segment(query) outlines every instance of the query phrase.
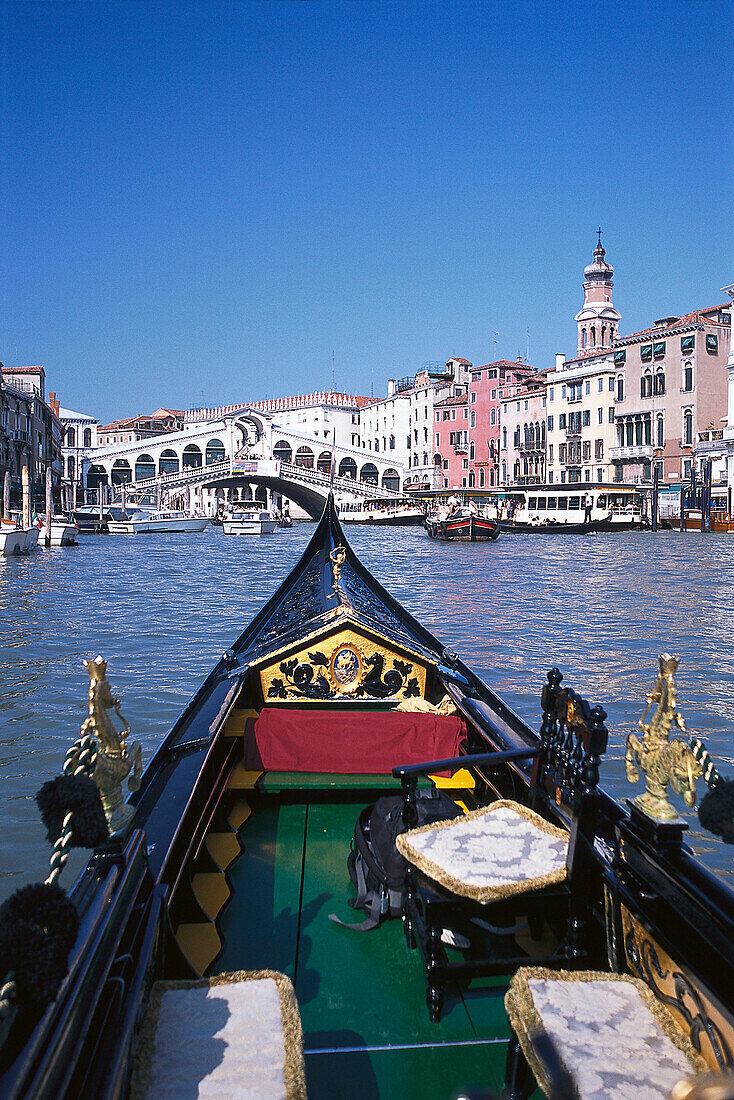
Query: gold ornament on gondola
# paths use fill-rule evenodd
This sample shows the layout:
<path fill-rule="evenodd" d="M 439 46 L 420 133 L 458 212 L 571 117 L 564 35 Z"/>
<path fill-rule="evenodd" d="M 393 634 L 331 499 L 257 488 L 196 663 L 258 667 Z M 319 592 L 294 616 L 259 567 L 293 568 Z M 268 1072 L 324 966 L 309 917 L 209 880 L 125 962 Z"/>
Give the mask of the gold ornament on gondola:
<path fill-rule="evenodd" d="M 346 558 L 346 549 L 343 545 L 339 545 L 332 550 L 329 556 L 332 563 L 333 577 L 334 578 L 333 591 L 335 594 L 339 594 L 339 579 L 342 566 Z"/>
<path fill-rule="evenodd" d="M 635 798 L 635 805 L 649 816 L 658 821 L 672 821 L 679 816 L 668 799 L 667 790 L 669 783 L 675 792 L 682 795 L 687 806 L 692 807 L 696 800 L 695 782 L 703 773 L 687 742 L 669 737 L 673 726 L 686 734 L 685 721 L 677 709 L 677 692 L 674 675 L 680 661 L 669 653 L 659 656 L 660 671 L 652 691 L 647 696 L 647 705 L 637 724 L 644 734 L 641 739 L 635 733 L 628 735 L 625 759 L 627 779 L 631 782 L 638 782 L 642 770 L 646 779 L 646 792 Z M 648 724 L 644 719 L 654 704 L 656 708 Z"/>

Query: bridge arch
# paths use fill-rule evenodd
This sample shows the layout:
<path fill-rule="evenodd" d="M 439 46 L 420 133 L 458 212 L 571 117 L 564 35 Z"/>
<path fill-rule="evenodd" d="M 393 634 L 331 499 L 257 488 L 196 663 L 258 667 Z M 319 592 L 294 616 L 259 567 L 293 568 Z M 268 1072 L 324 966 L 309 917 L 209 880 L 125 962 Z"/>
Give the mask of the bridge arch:
<path fill-rule="evenodd" d="M 95 489 L 108 484 L 108 473 L 104 466 L 100 464 L 92 464 L 87 473 L 87 487 L 91 489 Z"/>
<path fill-rule="evenodd" d="M 112 485 L 121 485 L 125 483 L 129 483 L 132 479 L 132 472 L 129 462 L 125 459 L 117 459 L 113 464 L 111 472 L 111 481 Z"/>
<path fill-rule="evenodd" d="M 281 439 L 273 446 L 273 456 L 275 460 L 290 463 L 292 462 L 292 449 L 289 443 Z"/>
<path fill-rule="evenodd" d="M 159 474 L 178 473 L 180 468 L 179 458 L 175 451 L 169 447 L 161 451 L 159 458 Z"/>
<path fill-rule="evenodd" d="M 331 473 L 331 464 L 332 456 L 330 451 L 322 451 L 319 456 L 317 462 L 317 469 L 322 473 L 328 475 Z"/>
<path fill-rule="evenodd" d="M 379 476 L 377 468 L 373 463 L 368 462 L 362 465 L 360 473 L 360 481 L 366 482 L 377 485 L 379 484 Z"/>
<path fill-rule="evenodd" d="M 303 445 L 297 448 L 295 459 L 295 465 L 310 469 L 312 469 L 314 465 L 314 453 L 311 447 Z"/>
<path fill-rule="evenodd" d="M 187 444 L 183 451 L 182 460 L 182 468 L 198 468 L 202 466 L 202 453 L 200 447 L 196 444 Z"/>
<path fill-rule="evenodd" d="M 398 471 L 393 468 L 388 468 L 383 472 L 381 483 L 383 488 L 390 490 L 399 491 L 400 485 L 400 479 Z"/>
<path fill-rule="evenodd" d="M 346 456 L 339 462 L 338 473 L 339 477 L 349 477 L 356 481 L 357 473 L 357 465 L 355 460 L 350 456 Z"/>
<path fill-rule="evenodd" d="M 134 471 L 134 480 L 136 481 L 154 478 L 156 472 L 154 460 L 150 454 L 144 453 L 136 457 Z"/>
<path fill-rule="evenodd" d="M 216 462 L 223 461 L 225 457 L 225 448 L 223 442 L 218 438 L 212 438 L 207 442 L 205 452 L 205 464 L 210 465 Z"/>

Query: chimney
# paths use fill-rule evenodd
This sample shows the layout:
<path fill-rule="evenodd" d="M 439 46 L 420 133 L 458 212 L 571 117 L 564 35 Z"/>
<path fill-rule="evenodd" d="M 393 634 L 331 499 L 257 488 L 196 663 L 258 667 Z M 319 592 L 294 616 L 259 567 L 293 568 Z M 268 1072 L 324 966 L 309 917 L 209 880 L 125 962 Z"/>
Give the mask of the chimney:
<path fill-rule="evenodd" d="M 388 397 L 395 397 L 395 388 L 396 384 L 394 379 L 387 379 L 387 393 Z"/>
<path fill-rule="evenodd" d="M 565 353 L 555 353 L 555 369 L 558 371 L 562 370 L 565 362 Z"/>

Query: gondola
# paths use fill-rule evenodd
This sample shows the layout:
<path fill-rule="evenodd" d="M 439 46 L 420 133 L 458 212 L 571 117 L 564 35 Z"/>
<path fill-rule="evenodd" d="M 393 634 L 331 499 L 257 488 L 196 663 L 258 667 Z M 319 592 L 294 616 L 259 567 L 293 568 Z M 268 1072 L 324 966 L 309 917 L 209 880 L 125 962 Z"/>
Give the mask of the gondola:
<path fill-rule="evenodd" d="M 427 517 L 424 524 L 429 537 L 442 541 L 462 541 L 471 542 L 495 540 L 501 534 L 501 526 L 499 522 L 480 515 L 473 514 L 466 510 L 462 510 L 455 514 L 450 514 L 444 517 L 432 516 Z"/>
<path fill-rule="evenodd" d="M 541 1079 L 549 1096 L 569 1097 L 591 1077 L 606 1082 L 606 1095 L 669 1096 L 671 1081 L 712 1071 L 722 1080 L 734 1057 L 734 893 L 699 864 L 684 841 L 685 822 L 614 801 L 603 791 L 606 715 L 551 669 L 538 699 L 538 734 L 383 589 L 348 547 L 331 500 L 295 569 L 201 684 L 144 770 L 127 732 L 115 741 L 107 711 L 117 707 L 101 657 L 88 662 L 90 713 L 65 771 L 93 777 L 113 833 L 98 843 L 67 898 L 16 894 L 3 907 L 0 929 L 0 1095 L 8 1100 L 218 1095 L 455 1100 L 460 1096 L 527 1098 Z M 380 891 L 375 927 L 358 931 L 351 845 L 366 810 L 390 795 L 399 801 L 398 845 L 405 861 L 398 917 L 389 890 Z M 58 781 L 53 809 L 62 828 L 51 866 L 62 866 L 65 840 L 93 843 L 93 807 Z M 504 840 L 482 842 L 480 887 L 437 852 L 458 835 L 458 852 L 471 842 L 460 830 L 504 829 Z M 566 996 L 582 982 L 583 1004 L 570 1026 L 539 1006 L 538 988 L 554 990 L 558 978 Z M 673 658 L 661 658 L 655 712 L 645 728 L 657 735 L 671 716 Z M 629 740 L 628 770 L 647 767 L 645 750 Z M 453 812 L 416 828 L 421 813 L 441 803 Z M 711 768 L 699 749 L 689 776 Z M 48 825 L 50 794 L 38 798 Z M 121 783 L 138 786 L 124 803 Z"/>

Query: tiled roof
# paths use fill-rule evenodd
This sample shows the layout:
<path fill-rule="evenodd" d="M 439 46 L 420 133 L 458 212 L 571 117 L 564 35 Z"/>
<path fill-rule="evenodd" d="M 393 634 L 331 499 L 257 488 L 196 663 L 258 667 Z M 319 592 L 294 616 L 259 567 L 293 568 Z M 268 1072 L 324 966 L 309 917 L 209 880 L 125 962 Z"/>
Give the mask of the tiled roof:
<path fill-rule="evenodd" d="M 446 406 L 452 406 L 466 404 L 468 403 L 468 395 L 463 394 L 461 395 L 453 395 L 434 404 L 434 408 Z"/>
<path fill-rule="evenodd" d="M 697 310 L 680 317 L 663 326 L 653 326 L 634 333 L 626 334 L 619 338 L 620 343 L 638 337 L 688 327 L 694 324 L 704 322 L 715 324 L 720 322 L 705 315 L 720 310 L 730 308 L 730 302 L 725 304 Z"/>
<path fill-rule="evenodd" d="M 44 368 L 39 365 L 35 366 L 11 367 L 2 366 L 2 373 L 10 375 L 11 374 L 37 374 L 43 370 L 45 374 Z"/>
<path fill-rule="evenodd" d="M 471 362 L 464 358 L 456 356 L 451 356 L 446 362 L 454 362 L 464 364 L 470 366 L 472 366 Z"/>
<path fill-rule="evenodd" d="M 529 364 L 515 360 L 510 360 L 503 359 L 488 363 L 472 368 L 472 373 L 490 368 L 499 368 L 506 370 L 511 368 L 515 370 L 523 371 L 531 373 L 536 373 L 536 369 Z"/>

